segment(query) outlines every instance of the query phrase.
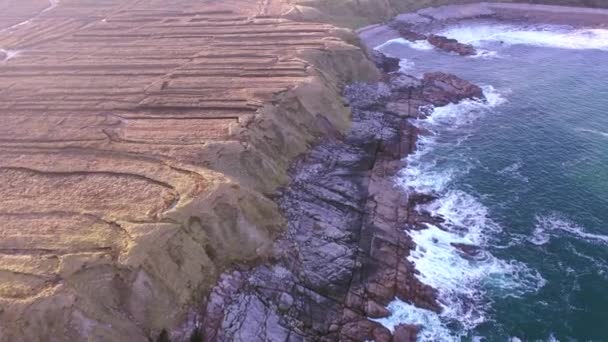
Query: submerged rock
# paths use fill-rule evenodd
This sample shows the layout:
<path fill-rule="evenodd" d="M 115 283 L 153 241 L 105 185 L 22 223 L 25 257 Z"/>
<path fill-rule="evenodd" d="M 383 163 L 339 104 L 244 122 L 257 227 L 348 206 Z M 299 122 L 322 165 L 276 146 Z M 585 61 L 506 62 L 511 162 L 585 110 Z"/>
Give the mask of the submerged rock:
<path fill-rule="evenodd" d="M 415 325 L 400 324 L 395 327 L 393 342 L 413 342 L 417 341 L 417 337 L 420 327 Z"/>
<path fill-rule="evenodd" d="M 462 56 L 467 56 L 474 55 L 477 53 L 475 49 L 472 45 L 460 43 L 455 39 L 448 38 L 444 36 L 436 35 L 430 35 L 427 39 L 429 43 L 438 48 L 445 51 L 450 52 L 456 53 Z"/>
<path fill-rule="evenodd" d="M 439 198 L 438 196 L 434 194 L 417 193 L 413 193 L 409 195 L 409 197 L 410 205 L 414 207 L 418 205 L 421 205 L 429 203 Z"/>
<path fill-rule="evenodd" d="M 475 258 L 479 257 L 482 251 L 480 247 L 478 246 L 468 244 L 460 243 L 451 243 L 452 246 L 458 249 L 458 251 L 466 257 L 469 258 Z"/>

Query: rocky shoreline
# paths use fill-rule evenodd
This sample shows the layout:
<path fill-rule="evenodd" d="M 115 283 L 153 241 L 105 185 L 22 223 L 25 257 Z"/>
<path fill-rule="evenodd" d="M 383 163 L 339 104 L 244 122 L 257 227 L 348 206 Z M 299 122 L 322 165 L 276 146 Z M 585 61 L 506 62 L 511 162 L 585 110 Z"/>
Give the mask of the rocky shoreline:
<path fill-rule="evenodd" d="M 608 10 L 602 9 L 531 4 L 490 2 L 480 2 L 471 4 L 438 6 L 422 9 L 416 12 L 400 14 L 387 23 L 366 26 L 357 31 L 366 46 L 375 47 L 391 39 L 402 38 L 411 41 L 427 40 L 437 48 L 465 56 L 475 54 L 473 47 L 441 36 L 432 34 L 445 26 L 466 20 L 485 19 L 510 23 L 529 24 L 548 24 L 567 25 L 577 27 L 595 27 L 599 28 L 608 27 Z"/>
<path fill-rule="evenodd" d="M 275 243 L 273 256 L 262 265 L 252 268 L 244 267 L 224 274 L 205 302 L 200 314 L 192 317 L 188 327 L 205 341 L 415 341 L 419 327 L 400 325 L 392 332 L 372 319 L 390 316 L 386 306 L 396 298 L 435 312 L 441 311 L 434 289 L 416 279 L 416 271 L 407 258 L 414 245 L 405 229 L 424 229 L 424 222 L 441 220 L 418 210 L 416 206 L 433 199 L 432 194 L 408 194 L 393 182 L 400 170 L 406 166 L 404 157 L 414 151 L 419 130 L 407 120 L 424 117 L 428 106 L 441 106 L 471 98 L 483 98 L 481 88 L 455 76 L 439 72 L 426 74 L 420 79 L 397 72 L 398 60 L 376 53 L 375 60 L 385 73 L 382 81 L 374 84 L 353 83 L 344 90 L 344 97 L 353 112 L 351 132 L 343 136 L 338 130 L 292 164 L 290 175 L 292 180 L 275 199 L 287 221 L 287 230 Z M 189 333 L 187 328 L 172 334 L 172 340 L 184 340 Z"/>

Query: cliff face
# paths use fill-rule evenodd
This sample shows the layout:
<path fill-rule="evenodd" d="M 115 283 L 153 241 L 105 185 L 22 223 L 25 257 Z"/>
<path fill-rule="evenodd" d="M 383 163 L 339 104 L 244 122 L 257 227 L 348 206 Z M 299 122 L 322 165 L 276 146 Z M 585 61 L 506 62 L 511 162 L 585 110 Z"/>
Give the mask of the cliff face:
<path fill-rule="evenodd" d="M 165 328 L 174 329 L 190 309 L 207 293 L 221 272 L 234 262 L 248 262 L 265 258 L 273 241 L 285 223 L 270 195 L 287 180 L 287 164 L 320 136 L 349 129 L 350 112 L 339 97 L 341 86 L 352 81 L 377 79 L 379 73 L 354 44 L 358 40 L 350 33 L 325 24 L 300 23 L 279 18 L 284 9 L 281 2 L 269 1 L 60 1 L 31 1 L 1 2 L 0 26 L 0 111 L 2 119 L 0 150 L 0 214 L 3 223 L 0 229 L 0 341 L 146 341 Z"/>
<path fill-rule="evenodd" d="M 212 289 L 221 273 L 235 264 L 252 263 L 278 257 L 272 243 L 286 227 L 286 219 L 273 199 L 278 186 L 287 184 L 289 163 L 325 136 L 340 141 L 351 128 L 352 112 L 340 97 L 344 86 L 355 81 L 377 81 L 380 74 L 365 56 L 352 32 L 336 26 L 353 27 L 384 20 L 399 12 L 439 4 L 444 1 L 355 0 L 223 0 L 126 0 L 88 1 L 75 0 L 0 0 L 0 206 L 0 341 L 148 341 L 164 329 L 179 332 L 179 326 Z M 313 233 L 310 237 L 329 261 L 344 260 L 335 276 L 323 264 L 305 263 L 315 258 L 303 258 L 304 285 L 296 298 L 278 297 L 278 303 L 303 322 L 302 332 L 312 331 L 305 316 L 330 317 L 338 309 L 324 305 L 324 299 L 345 296 L 347 287 L 311 292 L 312 285 L 323 289 L 326 280 L 347 281 L 360 257 L 338 246 L 343 240 L 358 248 L 346 232 L 334 231 L 334 244 L 321 244 Z M 365 207 L 372 175 L 390 173 L 401 152 L 386 150 L 386 164 L 369 161 L 381 144 L 374 135 L 374 141 L 358 140 L 359 146 L 331 155 L 335 163 L 361 167 L 367 181 L 352 185 L 357 189 L 339 189 Z M 233 316 L 231 321 L 208 314 L 209 335 L 221 331 L 225 339 L 238 339 L 242 327 L 257 326 L 250 316 Z M 339 307 L 352 324 L 339 334 L 379 334 L 386 337 L 386 331 Z M 367 314 L 382 314 L 382 307 L 375 302 L 361 302 L 354 292 L 347 292 L 357 309 Z M 360 229 L 363 225 L 361 209 L 339 207 L 337 213 L 348 212 Z M 242 282 L 237 274 L 234 281 L 224 278 L 215 292 L 236 293 L 231 284 Z M 267 309 L 252 297 L 236 313 Z M 328 324 L 315 328 L 334 336 L 345 327 Z M 379 246 L 402 255 L 408 244 Z M 304 196 L 307 189 L 297 188 L 284 198 Z M 389 215 L 397 220 L 399 212 L 377 213 L 378 221 Z M 298 301 L 317 304 L 293 311 Z M 216 296 L 210 296 L 205 310 L 213 310 Z M 238 329 L 220 329 L 222 322 L 234 323 Z M 402 135 L 394 133 L 391 137 L 399 146 Z M 391 126 L 401 121 L 381 116 Z M 382 198 L 389 204 L 400 198 Z M 371 263 L 360 272 L 374 269 Z M 369 236 L 359 243 L 370 244 Z"/>

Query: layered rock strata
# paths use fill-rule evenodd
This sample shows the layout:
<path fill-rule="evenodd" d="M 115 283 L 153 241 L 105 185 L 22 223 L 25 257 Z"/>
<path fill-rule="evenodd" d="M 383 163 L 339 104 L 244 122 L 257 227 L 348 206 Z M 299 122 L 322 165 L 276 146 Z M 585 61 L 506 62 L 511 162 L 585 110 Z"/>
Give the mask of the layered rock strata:
<path fill-rule="evenodd" d="M 12 52 L 0 60 L 0 221 L 0 341 L 147 341 L 166 329 L 173 330 L 208 292 L 222 272 L 235 262 L 244 263 L 264 259 L 285 223 L 270 195 L 286 181 L 289 162 L 319 137 L 348 130 L 350 112 L 340 99 L 341 85 L 358 80 L 377 80 L 378 71 L 365 57 L 352 33 L 324 24 L 300 23 L 280 18 L 284 3 L 277 1 L 114 0 L 102 1 L 11 1 L 0 2 L 0 50 Z"/>
<path fill-rule="evenodd" d="M 273 240 L 285 230 L 285 220 L 273 198 L 276 188 L 289 180 L 287 169 L 291 161 L 324 136 L 340 137 L 350 129 L 351 112 L 339 98 L 343 86 L 351 82 L 377 80 L 379 75 L 359 47 L 358 39 L 350 31 L 320 22 L 358 26 L 387 19 L 397 12 L 445 2 L 413 2 L 402 0 L 379 1 L 181 0 L 120 1 L 40 0 L 6 0 L 0 2 L 0 150 L 0 214 L 2 218 L 0 256 L 0 341 L 80 340 L 109 341 L 145 341 L 158 336 L 163 329 L 178 333 L 177 327 L 210 290 L 221 273 L 233 265 L 280 259 L 273 251 Z M 352 304 L 352 312 L 338 309 L 353 328 L 386 336 L 386 330 L 359 318 L 386 314 L 380 306 Z M 388 112 L 412 115 L 418 111 L 403 99 L 385 104 Z M 327 327 L 336 336 L 350 336 L 345 322 Z M 294 336 L 318 336 L 306 324 L 300 333 L 285 322 Z M 396 70 L 395 61 L 387 58 L 384 70 Z M 368 186 L 357 185 L 370 195 L 373 182 L 368 174 Z M 290 308 L 291 297 L 283 296 L 283 308 Z M 403 327 L 409 337 L 416 328 Z M 189 323 L 202 324 L 195 314 Z M 358 215 L 372 215 L 359 207 Z M 385 300 L 369 296 L 380 305 Z"/>
<path fill-rule="evenodd" d="M 206 302 L 200 316 L 192 319 L 204 341 L 415 341 L 418 327 L 400 326 L 393 335 L 388 329 L 369 319 L 385 317 L 390 314 L 385 307 L 394 297 L 438 313 L 441 309 L 436 300 L 436 291 L 417 280 L 415 267 L 406 259 L 414 245 L 405 229 L 424 229 L 425 214 L 417 211 L 417 205 L 433 199 L 427 195 L 409 194 L 395 185 L 395 177 L 405 165 L 404 157 L 415 149 L 417 130 L 407 119 L 423 117 L 427 112 L 422 108 L 454 103 L 466 98 L 484 98 L 481 89 L 455 76 L 441 73 L 430 73 L 420 79 L 397 73 L 386 75 L 384 82 L 369 84 L 355 84 L 347 87 L 344 95 L 353 112 L 352 130 L 344 136 L 337 131 L 298 160 L 291 168 L 292 180 L 278 196 L 277 201 L 287 222 L 287 231 L 274 244 L 274 253 L 266 264 L 250 269 L 245 268 L 224 274 Z M 173 334 L 174 340 L 182 340 L 184 335 Z"/>

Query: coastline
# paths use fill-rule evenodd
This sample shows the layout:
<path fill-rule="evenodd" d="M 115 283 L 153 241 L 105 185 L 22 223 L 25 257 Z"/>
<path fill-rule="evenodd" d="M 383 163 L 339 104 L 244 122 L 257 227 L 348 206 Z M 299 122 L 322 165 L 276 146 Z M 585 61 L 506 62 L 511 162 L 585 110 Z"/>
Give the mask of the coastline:
<path fill-rule="evenodd" d="M 381 94 L 382 83 L 393 89 L 398 63 L 393 58 L 374 54 L 374 47 L 402 35 L 387 24 L 368 26 L 357 31 L 364 47 L 380 69 L 385 69 L 382 82 L 375 84 L 349 86 L 344 95 L 353 113 L 353 125 L 351 133 L 331 135 L 302 156 L 291 167 L 291 182 L 282 191 L 277 200 L 288 222 L 288 231 L 274 243 L 276 253 L 267 264 L 250 269 L 241 269 L 225 274 L 213 292 L 199 319 L 203 335 L 214 340 L 229 340 L 257 333 L 252 322 L 267 322 L 261 340 L 268 339 L 340 341 L 415 341 L 424 326 L 403 324 L 385 324 L 388 317 L 399 309 L 391 306 L 395 299 L 437 315 L 444 309 L 438 300 L 438 290 L 420 281 L 411 257 L 417 248 L 410 233 L 429 229 L 426 224 L 433 224 L 442 232 L 443 218 L 420 209 L 438 198 L 434 193 L 409 193 L 394 183 L 401 169 L 407 167 L 406 157 L 414 152 L 421 128 L 407 121 L 428 115 L 417 110 L 422 106 L 430 104 L 437 108 L 480 96 L 452 98 L 432 95 L 424 101 L 419 101 L 426 93 L 424 81 L 402 74 L 412 84 L 400 90 L 410 94 L 406 100 Z M 592 15 L 598 26 L 608 15 L 608 11 L 539 5 L 481 3 L 470 5 L 448 6 L 420 10 L 414 14 L 398 15 L 395 20 L 401 24 L 411 25 L 419 33 L 428 33 L 449 24 L 479 18 L 520 23 L 581 24 L 581 17 Z M 450 243 L 465 258 L 475 258 L 482 247 L 467 243 Z M 362 131 L 376 130 L 379 123 L 393 133 L 386 136 L 370 136 Z M 443 87 L 460 83 L 456 90 L 474 86 L 463 80 L 443 80 Z M 340 216 L 348 217 L 347 225 L 334 219 Z M 578 15 L 569 18 L 564 15 L 573 9 Z M 348 93 L 358 87 L 364 87 L 353 93 Z M 394 121 L 395 115 L 404 122 Z"/>
<path fill-rule="evenodd" d="M 377 322 L 389 314 L 386 305 L 397 297 L 434 312 L 440 311 L 436 290 L 418 280 L 409 256 L 416 246 L 402 228 L 441 220 L 415 208 L 434 199 L 431 194 L 405 193 L 394 181 L 425 132 L 405 121 L 427 115 L 417 110 L 422 105 L 441 106 L 480 96 L 477 91 L 457 96 L 462 87 L 476 89 L 444 73 L 427 78 L 395 77 L 400 61 L 373 52 L 374 45 L 399 36 L 385 24 L 360 29 L 360 40 L 348 29 L 288 17 L 281 1 L 218 3 L 214 10 L 185 2 L 177 8 L 158 8 L 145 3 L 116 12 L 109 7 L 84 15 L 82 24 L 70 25 L 71 15 L 81 10 L 76 3 L 65 6 L 52 0 L 50 9 L 1 38 L 0 63 L 4 73 L 7 126 L 3 150 L 3 176 L 17 191 L 7 189 L 7 248 L 2 256 L 2 271 L 11 275 L 3 285 L 0 342 L 54 338 L 147 341 L 217 340 L 346 341 L 414 341 L 419 327 L 403 325 L 391 330 Z M 443 25 L 445 12 L 455 11 L 469 19 L 491 15 L 521 22 L 583 23 L 587 16 L 605 26 L 606 10 L 541 6 L 528 11 L 513 4 L 485 4 L 494 10 L 467 5 L 459 10 L 442 8 L 398 16 L 403 23 Z M 42 191 L 41 197 L 26 194 L 31 188 Z M 462 253 L 475 252 L 469 245 L 460 245 Z M 99 53 L 86 53 L 92 45 Z"/>
<path fill-rule="evenodd" d="M 608 10 L 603 9 L 568 7 L 544 5 L 503 3 L 479 3 L 464 5 L 451 5 L 422 9 L 416 12 L 398 15 L 390 23 L 372 25 L 356 30 L 367 50 L 374 51 L 388 41 L 401 39 L 398 43 L 406 43 L 411 47 L 418 50 L 437 49 L 453 54 L 480 57 L 480 52 L 469 41 L 465 41 L 470 31 L 465 32 L 463 41 L 458 41 L 448 34 L 448 27 L 459 25 L 463 26 L 480 24 L 489 26 L 494 25 L 504 25 L 508 27 L 531 29 L 527 32 L 539 32 L 543 29 L 551 30 L 564 27 L 581 32 L 591 32 L 595 29 L 603 29 L 608 27 Z M 389 327 L 401 318 L 401 322 L 428 321 L 428 318 L 413 318 L 417 315 L 427 315 L 415 312 L 421 307 L 410 302 L 396 300 L 388 306 L 395 318 L 376 320 Z M 429 242 L 420 248 L 425 251 L 416 257 L 423 258 L 423 254 L 434 253 L 433 244 L 441 244 L 446 242 L 434 236 L 442 236 L 448 229 L 443 227 L 443 217 L 432 217 L 435 233 L 430 232 L 426 238 L 408 228 L 408 233 L 413 239 L 415 244 Z M 486 253 L 483 244 L 449 244 L 465 258 L 473 259 Z M 537 289 L 544 286 L 545 280 L 537 273 Z M 443 291 L 449 292 L 453 289 L 442 289 L 441 282 L 433 288 L 439 293 Z M 426 341 L 437 340 L 437 335 L 422 337 Z M 436 328 L 444 328 L 438 320 L 432 327 Z M 566 47 L 558 43 L 552 42 L 552 47 Z M 501 39 L 492 37 L 499 45 L 504 43 Z M 422 274 L 421 279 L 425 278 L 424 271 L 417 269 L 418 274 Z M 435 193 L 423 193 L 424 196 L 433 197 Z M 449 301 L 441 301 L 446 309 Z M 426 46 L 414 46 L 422 41 Z M 597 49 L 606 50 L 605 44 Z M 437 38 L 444 39 L 437 42 L 432 40 Z M 438 262 L 446 262 L 439 257 Z M 423 284 L 433 284 L 423 280 Z M 434 267 L 442 267 L 440 263 Z M 452 335 L 447 330 L 446 335 Z M 444 34 L 448 37 L 438 36 Z M 431 242 L 429 236 L 433 236 Z"/>
<path fill-rule="evenodd" d="M 567 25 L 578 27 L 603 28 L 608 27 L 608 9 L 590 8 L 533 4 L 481 2 L 472 4 L 458 5 L 449 5 L 427 8 L 414 12 L 397 15 L 393 21 L 409 25 L 423 32 L 430 32 L 446 25 L 465 20 L 478 19 L 492 19 L 509 23 L 528 24 L 544 24 Z M 400 34 L 385 23 L 372 25 L 361 28 L 355 31 L 367 48 L 373 48 L 391 39 L 399 38 Z"/>
<path fill-rule="evenodd" d="M 291 167 L 291 182 L 281 191 L 276 200 L 287 222 L 287 230 L 274 244 L 274 253 L 269 262 L 251 269 L 243 268 L 224 274 L 210 296 L 195 324 L 205 340 L 244 340 L 246 336 L 257 336 L 257 340 L 319 341 L 415 341 L 420 326 L 401 324 L 388 328 L 378 322 L 392 314 L 386 307 L 396 298 L 436 313 L 441 312 L 436 290 L 418 280 L 414 266 L 407 258 L 415 248 L 412 239 L 403 229 L 422 230 L 426 224 L 440 219 L 416 207 L 434 200 L 433 194 L 408 194 L 393 182 L 406 163 L 406 157 L 415 151 L 416 141 L 421 133 L 408 119 L 424 118 L 429 113 L 419 108 L 431 105 L 441 107 L 468 99 L 484 98 L 480 88 L 455 76 L 439 72 L 426 74 L 421 80 L 398 72 L 398 60 L 377 54 L 374 60 L 385 72 L 380 83 L 356 83 L 346 87 L 344 96 L 353 113 L 353 125 L 349 134 L 332 134 L 298 159 Z"/>

